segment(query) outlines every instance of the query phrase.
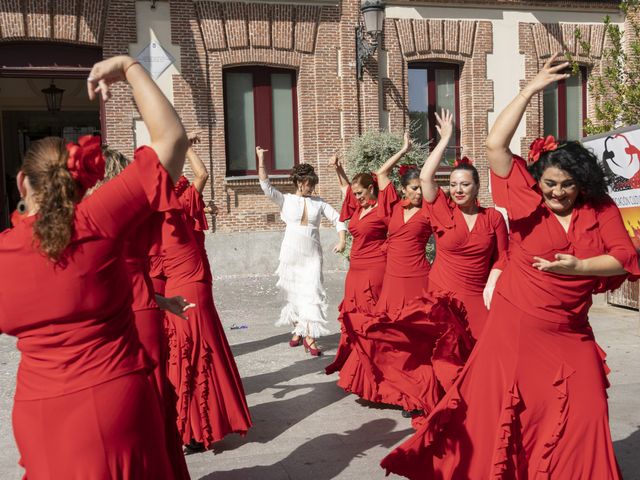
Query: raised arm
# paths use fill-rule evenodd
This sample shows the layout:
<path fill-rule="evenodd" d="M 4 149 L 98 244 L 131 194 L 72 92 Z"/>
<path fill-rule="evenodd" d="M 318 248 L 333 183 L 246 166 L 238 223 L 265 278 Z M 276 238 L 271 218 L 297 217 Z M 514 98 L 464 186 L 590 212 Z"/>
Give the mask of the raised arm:
<path fill-rule="evenodd" d="M 258 146 L 256 149 L 256 153 L 258 160 L 258 173 L 261 187 L 266 196 L 268 197 L 282 209 L 284 202 L 284 196 L 282 193 L 272 186 L 269 180 L 264 162 L 264 155 L 267 151 Z"/>
<path fill-rule="evenodd" d="M 120 81 L 127 81 L 131 86 L 135 102 L 151 137 L 151 146 L 158 156 L 160 162 L 175 182 L 182 173 L 188 142 L 184 129 L 180 120 L 172 105 L 139 62 L 128 56 L 117 56 L 105 60 L 94 65 L 87 80 L 89 98 L 93 100 L 99 93 L 104 101 L 108 101 L 111 96 L 110 85 Z"/>
<path fill-rule="evenodd" d="M 442 109 L 441 115 L 435 114 L 436 118 L 436 129 L 440 136 L 439 142 L 431 151 L 420 172 L 420 178 L 423 197 L 427 202 L 432 203 L 436 198 L 439 187 L 436 182 L 435 177 L 436 172 L 440 164 L 453 133 L 453 116 L 450 111 Z"/>
<path fill-rule="evenodd" d="M 389 174 L 393 168 L 397 163 L 411 148 L 412 144 L 410 136 L 408 132 L 404 132 L 404 142 L 402 148 L 394 155 L 390 158 L 378 169 L 376 173 L 378 181 L 378 186 L 380 191 L 384 190 L 390 182 Z"/>
<path fill-rule="evenodd" d="M 512 138 L 532 97 L 554 82 L 568 78 L 569 74 L 562 73 L 569 65 L 568 61 L 554 66 L 553 64 L 559 55 L 555 53 L 545 64 L 537 75 L 522 90 L 500 114 L 496 120 L 486 140 L 487 156 L 491 170 L 498 176 L 505 177 L 510 173 L 512 161 L 512 153 L 509 147 Z"/>
<path fill-rule="evenodd" d="M 332 157 L 329 165 L 335 169 L 338 180 L 343 196 L 345 196 L 347 192 L 350 183 L 342 164 L 342 162 L 337 154 Z"/>
<path fill-rule="evenodd" d="M 192 147 L 200 142 L 198 135 L 199 132 L 192 132 L 187 135 L 190 145 L 187 151 L 187 157 L 194 175 L 194 180 L 193 184 L 196 190 L 201 194 L 209 178 L 209 174 L 203 161 Z"/>
<path fill-rule="evenodd" d="M 260 181 L 264 181 L 268 180 L 268 176 L 265 165 L 264 160 L 264 154 L 269 150 L 262 149 L 259 145 L 256 148 L 256 153 L 258 161 L 258 174 Z"/>

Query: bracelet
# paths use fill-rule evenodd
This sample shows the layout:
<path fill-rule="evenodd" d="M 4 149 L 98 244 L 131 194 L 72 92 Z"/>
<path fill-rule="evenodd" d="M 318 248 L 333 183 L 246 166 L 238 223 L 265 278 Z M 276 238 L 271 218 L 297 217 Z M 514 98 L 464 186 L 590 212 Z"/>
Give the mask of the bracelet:
<path fill-rule="evenodd" d="M 137 64 L 137 65 L 141 65 L 142 64 L 138 61 L 136 60 L 130 64 L 123 70 L 123 74 L 126 76 L 127 73 L 130 68 Z"/>

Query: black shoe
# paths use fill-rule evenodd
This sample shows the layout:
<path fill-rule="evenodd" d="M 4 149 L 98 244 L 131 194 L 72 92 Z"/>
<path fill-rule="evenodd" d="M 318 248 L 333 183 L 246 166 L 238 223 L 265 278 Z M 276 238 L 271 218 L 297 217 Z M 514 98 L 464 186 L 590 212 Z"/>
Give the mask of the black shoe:
<path fill-rule="evenodd" d="M 423 410 L 419 410 L 417 409 L 415 410 L 410 411 L 404 410 L 402 412 L 402 417 L 407 418 L 413 418 L 415 416 L 423 415 Z"/>
<path fill-rule="evenodd" d="M 185 445 L 184 446 L 184 453 L 185 455 L 189 455 L 197 453 L 201 453 L 205 451 L 206 450 L 204 445 L 202 442 L 198 442 L 193 439 L 192 439 L 189 444 Z"/>

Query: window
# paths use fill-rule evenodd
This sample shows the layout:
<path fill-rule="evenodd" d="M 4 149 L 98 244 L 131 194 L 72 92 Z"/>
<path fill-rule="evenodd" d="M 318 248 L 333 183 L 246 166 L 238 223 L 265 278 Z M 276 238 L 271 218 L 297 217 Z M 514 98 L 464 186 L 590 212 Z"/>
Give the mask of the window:
<path fill-rule="evenodd" d="M 409 115 L 412 126 L 415 130 L 413 134 L 417 141 L 426 143 L 432 140 L 436 142 L 439 140 L 436 128 L 435 112 L 439 113 L 442 108 L 449 110 L 454 114 L 455 130 L 443 160 L 443 165 L 449 165 L 457 156 L 459 148 L 460 129 L 459 120 L 459 69 L 457 65 L 442 63 L 415 63 L 409 65 L 408 78 L 409 106 Z"/>
<path fill-rule="evenodd" d="M 262 67 L 239 67 L 224 69 L 224 92 L 227 176 L 257 174 L 255 147 L 259 145 L 268 151 L 265 158 L 268 173 L 287 173 L 298 161 L 296 73 L 290 70 Z"/>
<path fill-rule="evenodd" d="M 557 139 L 580 140 L 583 136 L 583 124 L 586 113 L 587 74 L 586 68 L 581 67 L 577 74 L 547 87 L 543 93 L 543 124 L 544 135 L 554 135 Z"/>

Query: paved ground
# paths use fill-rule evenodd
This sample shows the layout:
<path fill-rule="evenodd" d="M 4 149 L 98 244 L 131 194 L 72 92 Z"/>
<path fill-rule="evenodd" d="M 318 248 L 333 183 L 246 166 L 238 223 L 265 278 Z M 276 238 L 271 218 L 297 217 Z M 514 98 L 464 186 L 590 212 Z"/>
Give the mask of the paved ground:
<path fill-rule="evenodd" d="M 327 337 L 321 345 L 329 355 L 318 359 L 308 357 L 302 348 L 287 347 L 288 333 L 272 326 L 281 305 L 273 277 L 267 276 L 217 278 L 215 286 L 216 300 L 243 379 L 255 426 L 245 438 L 235 436 L 224 440 L 215 451 L 189 456 L 188 463 L 194 480 L 284 480 L 315 479 L 373 480 L 385 478 L 378 464 L 385 453 L 412 433 L 408 421 L 402 418 L 398 410 L 372 408 L 358 403 L 356 397 L 344 394 L 335 384 L 335 376 L 328 377 L 322 373 L 337 345 L 338 335 Z M 601 303 L 592 308 L 592 322 L 601 346 L 609 353 L 608 362 L 612 370 L 610 396 L 611 424 L 617 453 L 626 480 L 640 480 L 640 380 L 637 373 L 640 359 L 639 314 L 633 311 L 610 307 Z M 0 336 L 0 480 L 19 479 L 21 474 L 10 425 L 10 413 L 18 356 L 11 338 Z M 343 272 L 326 274 L 327 285 L 334 313 L 342 290 Z M 247 325 L 247 329 L 231 330 L 232 324 Z"/>

